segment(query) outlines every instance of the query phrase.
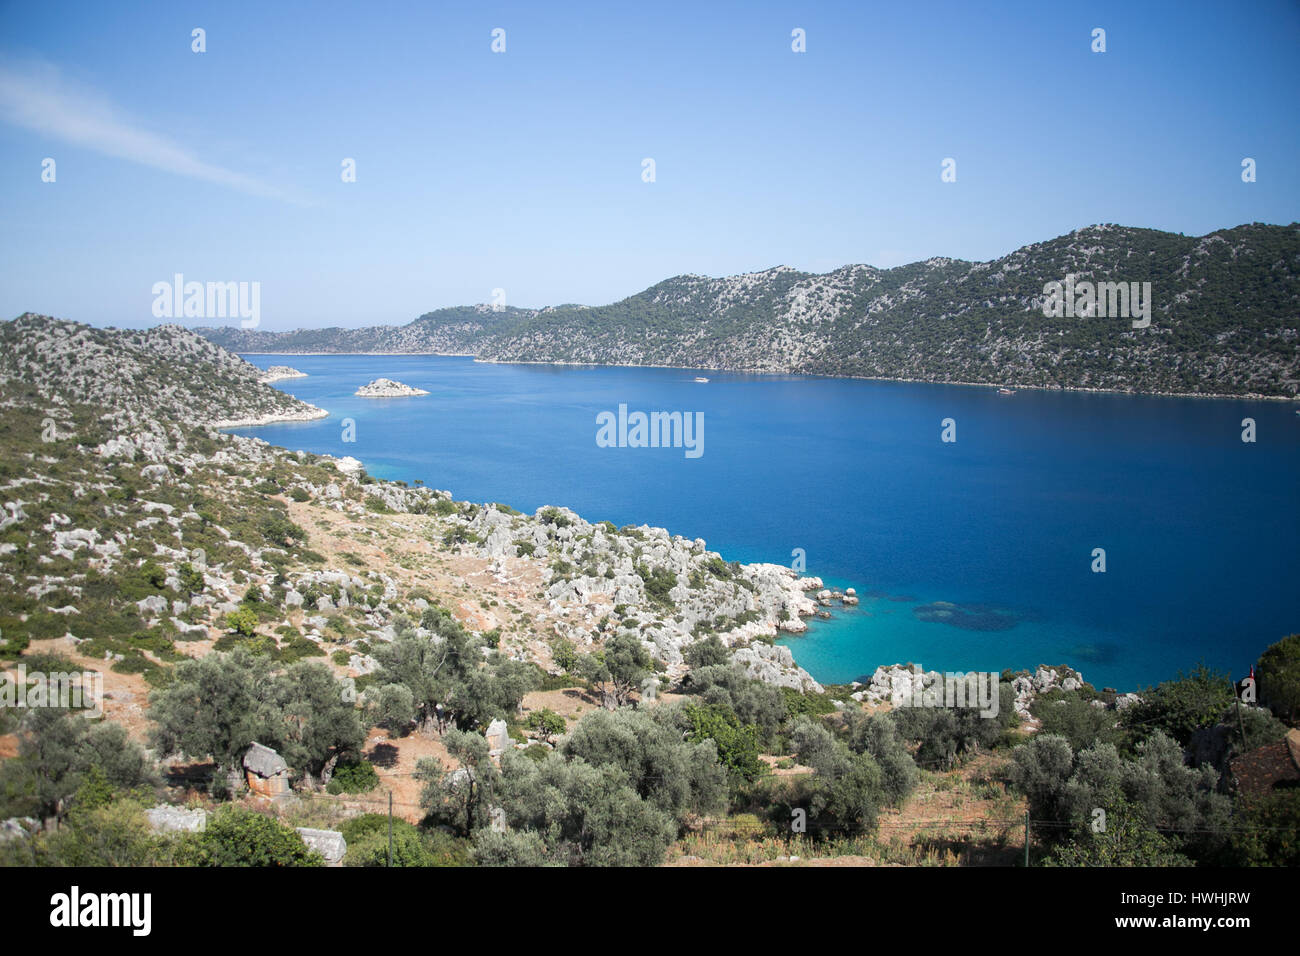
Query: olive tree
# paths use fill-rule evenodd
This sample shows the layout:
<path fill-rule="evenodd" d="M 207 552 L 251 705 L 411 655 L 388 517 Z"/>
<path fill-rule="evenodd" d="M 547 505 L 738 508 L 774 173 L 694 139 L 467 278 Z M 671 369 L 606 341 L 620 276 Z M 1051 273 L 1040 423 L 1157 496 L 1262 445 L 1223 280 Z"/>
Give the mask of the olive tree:
<path fill-rule="evenodd" d="M 462 835 L 467 836 L 488 822 L 491 808 L 491 801 L 500 781 L 501 774 L 491 760 L 488 743 L 484 737 L 476 733 L 449 729 L 442 738 L 450 755 L 458 764 L 457 769 L 447 770 L 434 758 L 423 758 L 417 764 L 416 777 L 424 783 L 420 800 L 422 806 L 436 819 L 455 827 Z"/>
<path fill-rule="evenodd" d="M 793 723 L 790 732 L 791 745 L 800 761 L 815 771 L 802 799 L 815 831 L 821 835 L 836 833 L 853 835 L 869 832 L 875 828 L 880 806 L 887 800 L 880 767 L 869 753 L 854 753 L 821 723 L 805 715 Z"/>
<path fill-rule="evenodd" d="M 727 770 L 719 762 L 715 743 L 710 738 L 695 742 L 684 740 L 681 728 L 687 722 L 673 705 L 662 705 L 649 712 L 626 709 L 615 711 L 594 710 L 583 717 L 566 739 L 563 748 L 564 756 L 578 758 L 593 766 L 614 766 L 621 771 L 634 791 L 654 805 L 680 819 L 691 813 L 709 813 L 724 806 L 728 787 Z"/>
<path fill-rule="evenodd" d="M 581 758 L 569 758 L 554 752 L 540 763 L 510 752 L 504 755 L 502 781 L 496 796 L 512 831 L 509 836 L 490 836 L 480 831 L 475 837 L 475 855 L 479 862 L 603 866 L 653 866 L 662 862 L 664 852 L 678 833 L 673 814 L 641 796 L 616 764 L 594 766 Z"/>
<path fill-rule="evenodd" d="M 223 770 L 236 770 L 243 754 L 254 741 L 274 738 L 277 712 L 276 695 L 269 659 L 238 647 L 228 653 L 212 653 L 202 658 L 183 661 L 174 668 L 172 681 L 151 694 L 149 715 L 155 723 L 153 740 L 161 755 L 182 754 L 194 757 L 212 756 Z"/>
<path fill-rule="evenodd" d="M 65 817 L 74 804 L 74 798 L 88 780 L 93 778 L 109 789 L 125 792 L 158 784 L 156 767 L 140 746 L 130 739 L 121 725 L 108 722 L 92 722 L 79 713 L 56 708 L 36 708 L 26 712 L 19 730 L 18 756 L 0 763 L 0 814 L 7 816 Z"/>

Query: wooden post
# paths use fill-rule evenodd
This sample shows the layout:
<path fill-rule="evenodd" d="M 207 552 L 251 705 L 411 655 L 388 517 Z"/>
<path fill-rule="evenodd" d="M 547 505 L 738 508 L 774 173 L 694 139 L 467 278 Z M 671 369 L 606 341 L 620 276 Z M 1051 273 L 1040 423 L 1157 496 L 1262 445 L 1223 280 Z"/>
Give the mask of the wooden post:
<path fill-rule="evenodd" d="M 387 866 L 392 868 L 393 844 L 393 825 L 392 816 L 393 798 L 392 791 L 389 789 L 388 798 L 389 807 L 388 810 L 388 851 Z"/>
<path fill-rule="evenodd" d="M 1024 865 L 1027 869 L 1030 865 L 1030 859 L 1029 855 L 1030 849 L 1030 814 L 1027 808 L 1025 822 L 1025 850 Z"/>

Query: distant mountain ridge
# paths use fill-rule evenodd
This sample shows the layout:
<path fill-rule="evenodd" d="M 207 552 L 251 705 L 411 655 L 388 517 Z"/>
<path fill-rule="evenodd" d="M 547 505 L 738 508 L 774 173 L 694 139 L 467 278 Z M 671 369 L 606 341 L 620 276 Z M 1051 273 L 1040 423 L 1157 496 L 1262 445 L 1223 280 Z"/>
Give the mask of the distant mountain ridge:
<path fill-rule="evenodd" d="M 272 332 L 234 328 L 198 328 L 197 333 L 234 352 L 370 352 L 467 354 L 486 361 L 640 365 L 1125 391 L 1294 397 L 1300 385 L 1300 224 L 1249 224 L 1196 237 L 1110 224 L 1091 226 L 982 264 L 939 257 L 890 269 L 852 264 L 820 276 L 783 267 L 732 277 L 677 276 L 611 305 L 494 310 L 485 305 L 439 309 L 404 325 Z M 1047 318 L 1042 311 L 1044 284 L 1069 276 L 1080 282 L 1151 282 L 1153 305 L 1150 328 L 1133 329 L 1128 318 Z"/>

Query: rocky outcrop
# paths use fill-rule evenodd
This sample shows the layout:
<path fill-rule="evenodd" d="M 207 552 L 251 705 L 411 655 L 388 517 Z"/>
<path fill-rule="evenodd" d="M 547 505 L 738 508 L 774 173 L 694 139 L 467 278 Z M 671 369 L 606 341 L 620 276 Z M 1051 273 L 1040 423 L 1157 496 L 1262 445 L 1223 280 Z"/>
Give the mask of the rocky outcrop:
<path fill-rule="evenodd" d="M 282 365 L 276 365 L 268 368 L 259 378 L 262 383 L 269 384 L 279 381 L 307 377 L 307 374 L 291 367 Z"/>
<path fill-rule="evenodd" d="M 822 686 L 796 664 L 789 647 L 754 642 L 733 652 L 732 662 L 743 667 L 749 677 L 780 687 L 788 687 L 806 693 L 819 694 L 823 692 Z"/>
<path fill-rule="evenodd" d="M 651 526 L 617 528 L 607 523 L 592 524 L 567 508 L 547 506 L 528 517 L 489 504 L 471 514 L 448 517 L 449 522 L 463 524 L 470 551 L 494 559 L 525 557 L 545 565 L 546 596 L 553 610 L 582 609 L 588 612 L 618 610 L 624 624 L 617 629 L 633 631 L 653 657 L 665 663 L 671 676 L 686 672 L 682 650 L 705 633 L 715 633 L 727 647 L 753 649 L 743 662 L 761 679 L 792 687 L 820 686 L 794 663 L 788 650 L 765 645 L 780 631 L 797 632 L 805 628 L 802 618 L 813 614 L 817 606 L 807 595 L 822 585 L 820 579 L 802 577 L 784 565 L 728 563 L 701 539 L 688 539 Z M 578 642 L 591 642 L 591 633 L 578 633 Z"/>
<path fill-rule="evenodd" d="M 850 696 L 855 700 L 876 705 L 887 703 L 897 706 L 914 699 L 917 692 L 940 675 L 937 671 L 925 671 L 912 665 L 896 665 L 878 667 L 865 687 L 854 691 Z"/>
<path fill-rule="evenodd" d="M 428 391 L 420 389 L 386 378 L 379 378 L 358 389 L 354 394 L 361 397 L 382 398 L 428 395 Z"/>
<path fill-rule="evenodd" d="M 876 705 L 888 703 L 898 707 L 917 699 L 921 691 L 943 676 L 939 671 L 925 671 L 913 665 L 895 665 L 878 667 L 865 687 L 855 682 L 855 691 L 849 696 L 861 702 Z M 1071 692 L 1083 689 L 1086 685 L 1083 674 L 1066 666 L 1055 667 L 1040 665 L 1033 674 L 1016 675 L 1010 682 L 1014 709 L 1022 719 L 1033 720 L 1029 709 L 1038 696 L 1056 690 Z M 1113 707 L 1117 712 L 1141 700 L 1135 693 L 1116 696 Z M 1093 704 L 1106 707 L 1105 701 L 1095 700 Z"/>
<path fill-rule="evenodd" d="M 17 839 L 29 838 L 40 829 L 40 821 L 31 817 L 14 817 L 0 821 L 0 842 Z"/>
<path fill-rule="evenodd" d="M 160 805 L 144 811 L 152 829 L 156 832 L 166 833 L 187 832 L 201 832 L 206 829 L 208 814 L 206 810 L 199 808 L 188 810 L 181 807 L 166 805 Z"/>
<path fill-rule="evenodd" d="M 340 832 L 300 827 L 295 830 L 309 849 L 320 854 L 327 866 L 341 866 L 347 850 L 346 840 Z"/>

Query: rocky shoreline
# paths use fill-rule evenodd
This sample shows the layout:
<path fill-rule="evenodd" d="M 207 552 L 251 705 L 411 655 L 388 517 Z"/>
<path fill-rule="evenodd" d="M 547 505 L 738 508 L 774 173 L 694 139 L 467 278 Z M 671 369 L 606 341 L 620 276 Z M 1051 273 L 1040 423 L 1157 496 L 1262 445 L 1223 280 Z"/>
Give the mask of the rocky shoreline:
<path fill-rule="evenodd" d="M 922 697 L 926 690 L 942 684 L 944 677 L 954 677 L 934 670 L 926 671 L 912 664 L 896 664 L 877 668 L 868 682 L 852 682 L 853 693 L 849 696 L 858 702 L 875 705 L 908 706 Z M 1039 665 L 1032 674 L 1021 672 L 1009 681 L 1013 707 L 1020 719 L 1034 723 L 1030 708 L 1038 697 L 1055 690 L 1066 692 L 1078 691 L 1088 685 L 1082 673 L 1068 666 Z M 1092 702 L 1093 706 L 1118 712 L 1142 701 L 1138 694 L 1110 692 L 1114 698 L 1109 701 L 1099 699 Z"/>
<path fill-rule="evenodd" d="M 494 562 L 500 573 L 507 559 L 546 560 L 542 578 L 551 613 L 578 612 L 579 619 L 560 627 L 558 632 L 581 648 L 594 643 L 593 624 L 603 637 L 630 630 L 667 666 L 670 677 L 677 678 L 687 671 L 682 650 L 699 638 L 713 633 L 751 676 L 778 685 L 820 694 L 823 686 L 796 664 L 789 649 L 772 643 L 779 633 L 802 633 L 819 606 L 809 593 L 823 590 L 820 578 L 804 577 L 784 565 L 727 563 L 701 539 L 688 539 L 648 525 L 616 529 L 610 522 L 589 523 L 568 508 L 545 506 L 530 517 L 512 513 L 490 503 L 465 522 L 470 549 Z M 599 615 L 614 611 L 601 627 Z"/>
<path fill-rule="evenodd" d="M 811 693 L 824 693 L 824 686 L 799 665 L 792 648 L 774 643 L 780 635 L 806 633 L 809 619 L 830 617 L 829 607 L 854 607 L 860 599 L 855 588 L 829 589 L 818 576 L 803 576 L 783 564 L 727 562 L 702 539 L 689 539 L 649 525 L 616 527 L 608 522 L 591 523 L 565 507 L 545 506 L 526 516 L 503 505 L 489 504 L 449 516 L 447 522 L 464 529 L 447 534 L 460 550 L 490 560 L 489 569 L 497 583 L 510 583 L 520 578 L 520 565 L 540 566 L 548 630 L 583 651 L 615 633 L 632 632 L 676 680 L 689 671 L 683 651 L 702 636 L 715 635 L 749 676 L 773 685 Z M 896 664 L 878 667 L 869 683 L 852 682 L 852 700 L 878 705 L 909 697 L 920 679 L 933 680 L 939 673 Z M 1068 691 L 1084 686 L 1082 674 L 1067 666 L 1040 666 L 1032 676 L 1018 676 L 1012 681 L 1016 711 L 1026 718 L 1034 697 L 1055 687 Z M 407 511 L 411 490 L 384 483 L 369 486 L 392 510 Z M 365 473 L 363 463 L 351 458 L 333 460 L 341 475 L 354 480 Z M 420 489 L 450 503 L 451 492 Z"/>
<path fill-rule="evenodd" d="M 283 380 L 302 378 L 308 377 L 306 373 L 288 366 L 277 365 L 269 367 L 259 379 L 264 384 L 269 384 Z"/>
<path fill-rule="evenodd" d="M 303 403 L 307 408 L 300 411 L 271 413 L 265 415 L 229 420 L 221 420 L 199 423 L 209 428 L 224 429 L 247 427 L 252 427 L 275 424 L 313 421 L 328 417 L 330 413 L 326 410 Z"/>

